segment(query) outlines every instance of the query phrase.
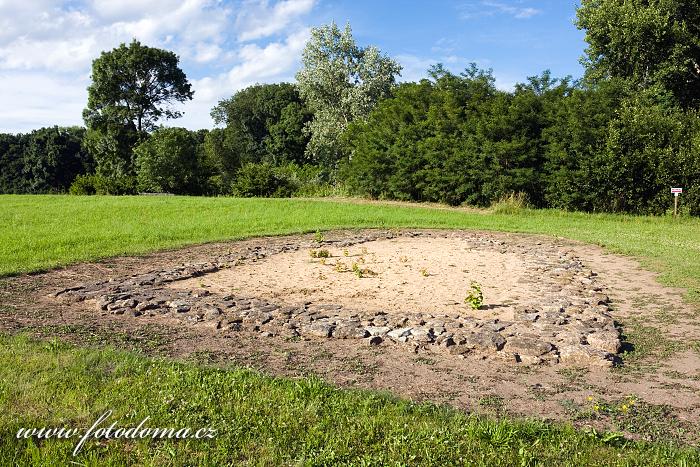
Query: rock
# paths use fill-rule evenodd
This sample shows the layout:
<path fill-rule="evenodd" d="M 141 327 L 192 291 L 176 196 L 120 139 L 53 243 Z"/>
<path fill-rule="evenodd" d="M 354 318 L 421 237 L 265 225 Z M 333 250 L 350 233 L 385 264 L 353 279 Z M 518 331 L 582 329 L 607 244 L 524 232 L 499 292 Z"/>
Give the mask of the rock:
<path fill-rule="evenodd" d="M 374 346 L 381 344 L 383 341 L 382 337 L 376 335 L 367 339 L 369 345 Z"/>
<path fill-rule="evenodd" d="M 515 354 L 521 357 L 538 357 L 552 351 L 554 347 L 550 343 L 542 340 L 525 337 L 518 336 L 509 338 L 503 349 L 506 352 Z"/>
<path fill-rule="evenodd" d="M 586 336 L 586 340 L 591 347 L 597 349 L 607 352 L 616 353 L 620 351 L 621 345 L 618 332 L 602 331 L 600 332 L 594 332 Z"/>
<path fill-rule="evenodd" d="M 391 331 L 391 327 L 381 326 L 368 326 L 367 328 L 366 326 L 366 331 L 372 336 L 383 336 L 387 334 L 387 333 Z"/>
<path fill-rule="evenodd" d="M 467 347 L 482 351 L 490 351 L 494 352 L 502 349 L 506 342 L 506 339 L 499 333 L 491 331 L 480 331 L 467 334 L 464 337 L 464 343 Z"/>
<path fill-rule="evenodd" d="M 352 321 L 348 322 L 338 322 L 333 332 L 333 337 L 343 339 L 349 339 L 364 338 L 369 336 L 369 332 L 365 328 L 361 327 L 359 322 Z"/>
<path fill-rule="evenodd" d="M 398 328 L 394 329 L 387 333 L 387 336 L 393 339 L 398 340 L 402 338 L 407 338 L 411 333 L 411 328 L 409 327 L 405 327 L 401 328 Z M 401 341 L 405 343 L 405 340 Z"/>
<path fill-rule="evenodd" d="M 330 337 L 332 333 L 334 328 L 332 325 L 322 322 L 317 321 L 310 324 L 302 328 L 303 333 L 318 337 L 322 337 L 326 338 Z"/>

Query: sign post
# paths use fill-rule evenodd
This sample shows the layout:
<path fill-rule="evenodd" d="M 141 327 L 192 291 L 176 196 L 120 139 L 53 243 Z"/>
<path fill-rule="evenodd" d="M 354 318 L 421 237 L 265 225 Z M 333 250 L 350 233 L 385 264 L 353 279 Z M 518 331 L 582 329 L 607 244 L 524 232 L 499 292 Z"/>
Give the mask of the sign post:
<path fill-rule="evenodd" d="M 671 192 L 674 196 L 674 217 L 676 217 L 677 216 L 678 198 L 681 193 L 682 193 L 683 189 L 681 188 L 671 187 Z"/>

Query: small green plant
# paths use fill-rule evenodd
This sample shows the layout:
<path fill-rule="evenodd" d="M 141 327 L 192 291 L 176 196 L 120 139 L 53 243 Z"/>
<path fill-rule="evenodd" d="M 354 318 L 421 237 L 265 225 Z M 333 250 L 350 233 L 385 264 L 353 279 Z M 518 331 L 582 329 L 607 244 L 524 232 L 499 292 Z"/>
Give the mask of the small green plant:
<path fill-rule="evenodd" d="M 362 268 L 357 264 L 359 263 L 353 263 L 352 268 L 353 273 L 359 278 L 368 277 L 374 277 L 378 275 L 376 272 L 368 268 Z"/>
<path fill-rule="evenodd" d="M 349 250 L 345 249 L 343 251 L 343 255 L 346 257 L 350 256 L 349 255 Z"/>
<path fill-rule="evenodd" d="M 472 281 L 469 290 L 465 299 L 465 303 L 469 304 L 472 309 L 476 310 L 480 309 L 483 304 L 483 294 L 481 286 L 478 282 Z"/>
<path fill-rule="evenodd" d="M 338 261 L 335 264 L 335 270 L 338 272 L 345 272 L 347 269 L 347 267 L 344 262 Z"/>
<path fill-rule="evenodd" d="M 329 250 L 323 249 L 319 250 L 318 249 L 317 256 L 319 258 L 330 258 L 331 256 L 331 252 L 330 254 Z"/>
<path fill-rule="evenodd" d="M 314 242 L 315 240 L 318 244 L 319 243 L 323 242 L 325 238 L 323 233 L 319 230 L 316 230 L 316 231 L 314 235 Z"/>
<path fill-rule="evenodd" d="M 409 260 L 410 259 L 406 256 L 401 256 L 399 259 L 401 263 L 407 263 Z"/>
<path fill-rule="evenodd" d="M 318 256 L 318 251 L 313 249 L 309 251 L 309 254 L 311 258 L 317 258 Z"/>
<path fill-rule="evenodd" d="M 421 268 L 420 270 L 420 274 L 424 277 L 428 277 L 430 274 L 427 269 L 428 268 Z"/>
<path fill-rule="evenodd" d="M 326 263 L 326 259 L 327 258 L 324 257 L 320 258 L 319 262 L 321 265 L 325 265 Z"/>

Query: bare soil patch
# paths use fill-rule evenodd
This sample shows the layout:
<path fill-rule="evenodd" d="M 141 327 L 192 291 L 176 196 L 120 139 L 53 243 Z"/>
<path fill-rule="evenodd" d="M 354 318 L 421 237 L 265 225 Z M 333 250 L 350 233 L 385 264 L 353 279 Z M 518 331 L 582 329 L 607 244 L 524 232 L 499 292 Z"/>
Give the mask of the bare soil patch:
<path fill-rule="evenodd" d="M 531 303 L 540 300 L 536 290 L 526 285 L 527 271 L 521 257 L 514 253 L 496 250 L 477 250 L 469 241 L 456 237 L 444 238 L 400 237 L 367 242 L 342 248 L 332 245 L 275 254 L 265 261 L 246 263 L 199 277 L 173 282 L 172 287 L 183 290 L 203 288 L 215 293 L 245 293 L 287 305 L 300 306 L 306 303 L 331 303 L 370 312 L 385 311 L 391 315 L 420 312 L 509 320 L 513 320 L 513 310 L 516 303 Z M 474 310 L 464 302 L 472 280 L 479 283 L 487 300 L 483 309 Z M 359 279 L 353 270 L 353 266 L 368 271 Z M 319 251 L 326 251 L 329 256 L 325 258 L 312 257 L 309 253 L 318 255 Z"/>
<path fill-rule="evenodd" d="M 655 274 L 642 269 L 634 259 L 609 254 L 597 247 L 540 236 L 471 232 L 404 232 L 353 231 L 327 233 L 325 243 L 319 246 L 310 235 L 260 239 L 200 246 L 136 257 L 119 258 L 0 280 L 0 328 L 5 332 L 26 332 L 40 336 L 57 336 L 79 344 L 110 345 L 218 365 L 246 365 L 271 374 L 295 377 L 314 373 L 339 386 L 388 390 L 415 400 L 449 404 L 472 411 L 573 421 L 577 425 L 619 430 L 641 439 L 673 438 L 695 443 L 700 413 L 700 332 L 696 308 L 681 301 L 682 291 L 658 285 Z M 507 341 L 525 335 L 520 328 L 528 323 L 516 320 L 517 310 L 546 313 L 536 305 L 551 306 L 563 293 L 570 298 L 585 300 L 599 293 L 610 298 L 605 310 L 595 309 L 599 316 L 610 315 L 622 337 L 617 367 L 601 366 L 589 361 L 562 361 L 557 353 L 562 344 L 543 327 L 533 338 L 552 343 L 551 357 L 528 363 L 509 358 L 507 343 L 501 350 L 478 348 L 463 343 L 446 346 L 416 339 L 420 333 L 403 341 L 386 336 L 379 345 L 368 345 L 369 337 L 335 338 L 333 329 L 327 338 L 307 333 L 305 326 L 324 319 L 357 321 L 360 327 L 372 324 L 370 318 L 408 319 L 412 329 L 451 320 L 463 323 L 462 335 L 484 332 L 490 322 Z M 145 275 L 177 270 L 184 278 L 160 284 L 131 285 L 132 290 L 150 297 L 155 287 L 171 301 L 182 300 L 192 305 L 188 312 L 177 312 L 169 305 L 134 316 L 133 312 L 114 313 L 96 304 L 107 282 L 119 286 Z M 299 308 L 305 303 L 319 318 L 284 332 L 270 325 L 275 319 L 260 325 L 245 320 L 242 312 L 273 305 L 277 310 Z M 251 301 L 249 310 L 223 309 L 221 320 L 198 319 L 198 303 L 215 303 L 229 294 L 237 302 Z M 481 281 L 487 304 L 503 306 L 474 312 L 463 305 L 465 281 Z M 350 264 L 367 247 L 365 267 L 378 270 L 378 276 L 359 279 L 350 273 L 332 274 L 336 259 Z M 57 291 L 90 285 L 95 297 L 55 296 Z M 636 403 L 630 412 L 593 410 L 599 403 L 618 408 L 632 397 Z M 323 264 L 309 256 L 308 250 L 325 248 L 333 255 Z M 196 265 L 211 265 L 212 259 L 227 260 L 208 273 L 199 274 Z M 581 265 L 554 274 L 553 261 Z M 588 304 L 561 306 L 574 319 L 572 307 L 596 309 Z M 398 283 L 403 280 L 412 285 L 401 294 Z M 317 271 L 328 278 L 317 283 L 312 279 Z M 572 279 L 594 279 L 589 285 Z M 337 288 L 328 289 L 329 281 L 336 281 Z M 240 318 L 240 329 L 230 325 Z M 424 266 L 431 275 L 419 274 Z M 388 300 L 390 293 L 402 300 Z M 440 247 L 426 250 L 425 244 Z M 318 305 L 335 305 L 324 310 Z M 307 297 L 301 289 L 313 291 Z"/>

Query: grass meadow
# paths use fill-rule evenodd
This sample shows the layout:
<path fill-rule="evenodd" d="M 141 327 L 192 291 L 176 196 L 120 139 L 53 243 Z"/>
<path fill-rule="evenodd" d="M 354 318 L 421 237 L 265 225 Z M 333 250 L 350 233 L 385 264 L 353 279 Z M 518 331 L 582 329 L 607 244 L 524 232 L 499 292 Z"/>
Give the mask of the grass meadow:
<path fill-rule="evenodd" d="M 388 203 L 373 203 L 320 199 L 282 199 L 178 197 L 174 196 L 86 197 L 63 195 L 0 195 L 0 276 L 48 269 L 72 263 L 120 255 L 136 254 L 191 244 L 269 235 L 278 235 L 344 228 L 419 228 L 480 229 L 553 235 L 600 245 L 611 251 L 636 257 L 647 267 L 661 273 L 660 281 L 666 284 L 687 288 L 690 299 L 700 300 L 700 219 L 599 214 L 571 213 L 554 210 L 536 210 L 520 209 L 508 214 L 487 211 Z"/>
<path fill-rule="evenodd" d="M 233 367 L 218 368 L 151 357 L 115 349 L 75 347 L 57 340 L 37 341 L 24 336 L 0 335 L 0 465 L 79 465 L 224 465 L 228 464 L 281 465 L 700 465 L 699 450 L 665 443 L 636 442 L 614 434 L 573 429 L 570 425 L 502 418 L 486 418 L 428 404 L 417 404 L 382 393 L 334 388 L 313 377 L 292 380 L 266 376 L 250 370 Z M 481 229 L 554 235 L 601 245 L 611 251 L 637 257 L 648 268 L 661 272 L 661 282 L 688 289 L 687 300 L 700 299 L 700 220 L 572 213 L 547 210 L 517 210 L 508 214 L 475 210 L 338 200 L 139 197 L 0 196 L 0 275 L 8 276 L 117 255 L 136 254 L 196 243 L 343 228 L 436 228 Z M 77 440 L 19 440 L 14 437 L 20 427 L 87 427 L 109 408 L 118 426 L 135 426 L 148 415 L 150 427 L 212 427 L 218 431 L 213 440 L 123 440 L 88 444 L 75 458 L 71 455 Z"/>

